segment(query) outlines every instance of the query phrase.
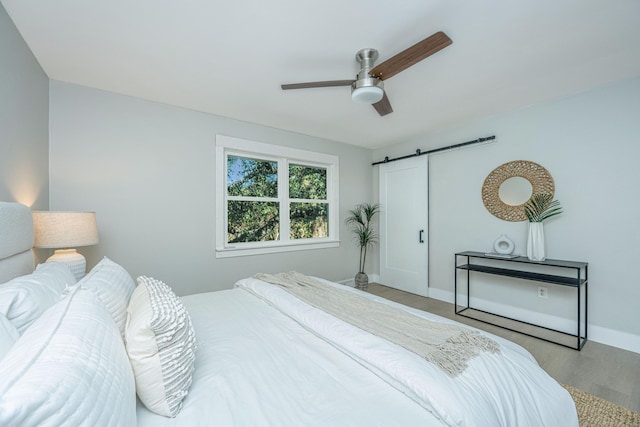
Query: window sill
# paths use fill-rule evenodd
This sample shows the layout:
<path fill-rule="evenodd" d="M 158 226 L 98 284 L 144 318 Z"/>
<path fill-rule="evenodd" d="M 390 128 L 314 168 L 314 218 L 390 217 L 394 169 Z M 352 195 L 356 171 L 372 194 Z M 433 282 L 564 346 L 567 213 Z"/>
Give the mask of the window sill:
<path fill-rule="evenodd" d="M 320 242 L 288 243 L 277 243 L 267 246 L 241 246 L 221 248 L 216 248 L 216 258 L 225 258 L 256 255 L 265 254 L 297 251 L 321 249 L 340 247 L 340 240 L 324 240 Z"/>

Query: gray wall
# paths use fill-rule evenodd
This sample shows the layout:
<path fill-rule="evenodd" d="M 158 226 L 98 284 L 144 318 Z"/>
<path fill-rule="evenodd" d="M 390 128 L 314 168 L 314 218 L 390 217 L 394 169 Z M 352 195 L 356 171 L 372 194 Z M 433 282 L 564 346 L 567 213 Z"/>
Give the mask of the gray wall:
<path fill-rule="evenodd" d="M 125 266 L 133 276 L 145 274 L 164 280 L 182 295 L 231 287 L 237 280 L 255 273 L 294 270 L 335 280 L 351 279 L 357 271 L 358 250 L 343 222 L 346 211 L 358 203 L 372 200 L 372 151 L 334 142 L 65 83 L 51 81 L 50 177 L 52 210 L 96 210 L 101 242 L 98 246 L 79 249 L 87 258 L 89 267 L 105 254 Z M 222 134 L 251 140 L 338 155 L 340 163 L 341 246 L 337 248 L 222 259 L 215 259 L 215 134 Z"/>
<path fill-rule="evenodd" d="M 214 142 L 216 133 L 340 155 L 340 207 L 342 215 L 355 204 L 375 199 L 377 171 L 369 166 L 371 161 L 412 152 L 417 148 L 448 145 L 493 134 L 499 139 L 494 143 L 430 156 L 429 276 L 431 296 L 451 301 L 453 294 L 453 252 L 470 249 L 488 252 L 497 236 L 506 232 L 515 242 L 517 251 L 524 253 L 526 242 L 526 223 L 508 223 L 489 215 L 479 195 L 486 174 L 504 162 L 521 159 L 539 162 L 552 173 L 565 214 L 545 224 L 548 257 L 590 261 L 590 336 L 594 339 L 640 352 L 640 320 L 635 306 L 640 297 L 634 270 L 635 245 L 640 239 L 640 230 L 635 219 L 640 203 L 637 198 L 640 121 L 640 78 L 461 126 L 436 134 L 429 134 L 397 146 L 372 151 L 351 146 L 54 81 L 49 85 L 47 77 L 0 5 L 0 201 L 19 201 L 37 209 L 96 210 L 101 234 L 101 245 L 80 250 L 87 255 L 90 267 L 107 254 L 136 274 L 151 274 L 170 283 L 181 294 L 228 288 L 236 280 L 259 271 L 271 272 L 294 269 L 336 280 L 350 279 L 357 268 L 357 248 L 341 222 L 341 248 L 216 260 L 214 254 L 215 205 Z M 514 288 L 512 281 L 480 279 L 483 298 L 510 308 L 551 320 L 571 317 L 571 295 L 549 285 L 549 300 L 535 298 L 535 287 Z M 376 253 L 372 253 L 367 270 L 377 274 Z"/>
<path fill-rule="evenodd" d="M 49 204 L 48 161 L 48 107 L 49 97 L 48 78 L 32 54 L 1 4 L 0 7 L 0 201 L 17 201 L 37 209 L 47 209 Z"/>
<path fill-rule="evenodd" d="M 505 232 L 514 241 L 517 253 L 526 254 L 527 222 L 507 222 L 494 217 L 485 209 L 481 197 L 483 180 L 494 168 L 509 161 L 522 159 L 536 162 L 548 169 L 555 181 L 557 198 L 564 208 L 564 214 L 544 223 L 548 258 L 589 261 L 589 306 L 590 336 L 596 340 L 640 352 L 640 318 L 637 307 L 640 295 L 635 266 L 636 246 L 640 240 L 640 227 L 637 220 L 640 204 L 638 197 L 640 145 L 640 77 L 563 99 L 531 107 L 420 138 L 404 144 L 374 151 L 374 160 L 415 152 L 416 148 L 450 145 L 484 136 L 497 135 L 494 143 L 437 154 L 430 156 L 430 205 L 429 262 L 430 296 L 453 301 L 453 253 L 466 250 L 491 251 L 496 238 Z M 537 319 L 571 318 L 575 311 L 574 294 L 549 284 L 549 298 L 545 300 L 536 297 L 536 286 L 526 286 L 504 279 L 492 277 L 476 288 L 481 297 Z"/>

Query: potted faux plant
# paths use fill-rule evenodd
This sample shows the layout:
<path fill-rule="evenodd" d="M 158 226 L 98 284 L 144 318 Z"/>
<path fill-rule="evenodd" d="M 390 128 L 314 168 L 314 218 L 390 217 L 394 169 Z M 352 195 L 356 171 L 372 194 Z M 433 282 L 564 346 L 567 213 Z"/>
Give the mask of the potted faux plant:
<path fill-rule="evenodd" d="M 524 212 L 529 221 L 529 230 L 527 246 L 527 255 L 530 260 L 535 261 L 544 261 L 546 258 L 544 236 L 543 221 L 544 221 L 563 212 L 558 200 L 553 200 L 553 195 L 544 193 L 539 193 L 533 195 L 524 205 Z"/>
<path fill-rule="evenodd" d="M 359 270 L 355 277 L 355 288 L 363 290 L 367 290 L 368 284 L 368 277 L 364 271 L 365 267 L 366 257 L 368 248 L 376 244 L 378 237 L 374 230 L 372 222 L 375 216 L 380 210 L 380 204 L 363 203 L 358 205 L 352 210 L 349 211 L 349 215 L 345 220 L 346 224 L 351 228 L 355 235 L 355 239 L 360 245 Z"/>

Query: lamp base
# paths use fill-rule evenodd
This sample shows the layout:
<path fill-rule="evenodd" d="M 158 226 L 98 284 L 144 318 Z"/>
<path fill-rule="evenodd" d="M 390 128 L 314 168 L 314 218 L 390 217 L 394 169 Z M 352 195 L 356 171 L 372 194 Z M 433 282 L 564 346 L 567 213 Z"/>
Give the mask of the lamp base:
<path fill-rule="evenodd" d="M 53 255 L 46 260 L 46 262 L 60 262 L 66 264 L 74 275 L 76 280 L 80 280 L 85 274 L 86 268 L 86 261 L 85 257 L 77 252 L 76 249 L 60 249 L 55 251 L 54 255 Z"/>

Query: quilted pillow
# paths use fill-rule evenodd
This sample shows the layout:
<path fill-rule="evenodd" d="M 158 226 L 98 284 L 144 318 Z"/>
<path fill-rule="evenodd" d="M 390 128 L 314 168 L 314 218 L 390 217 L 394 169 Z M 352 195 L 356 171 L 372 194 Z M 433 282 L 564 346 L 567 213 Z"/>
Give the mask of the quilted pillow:
<path fill-rule="evenodd" d="M 162 282 L 148 277 L 142 276 L 137 279 L 138 285 L 131 298 L 128 309 L 128 315 L 125 336 L 126 347 L 136 380 L 137 395 L 147 408 L 155 413 L 169 417 L 176 417 L 182 406 L 182 400 L 187 394 L 192 381 L 196 346 L 194 332 L 189 315 L 182 302 L 168 286 Z"/>
<path fill-rule="evenodd" d="M 0 363 L 0 425 L 28 427 L 35 426 L 136 426 L 136 404 L 134 379 L 119 330 L 102 302 L 92 293 L 75 287 L 71 293 L 44 313 L 19 339 Z"/>
<path fill-rule="evenodd" d="M 76 283 L 76 279 L 66 265 L 56 262 L 51 262 L 38 265 L 35 271 L 31 274 L 18 277 L 0 286 L 0 313 L 7 317 L 21 334 L 45 311 L 59 301 L 66 287 Z"/>
<path fill-rule="evenodd" d="M 87 275 L 78 282 L 79 286 L 96 294 L 105 305 L 107 309 L 111 314 L 121 333 L 124 334 L 127 311 L 130 296 L 135 288 L 135 283 L 132 278 L 124 268 L 109 259 L 105 256 Z"/>
<path fill-rule="evenodd" d="M 0 362 L 4 356 L 11 348 L 20 336 L 16 328 L 4 315 L 0 314 Z"/>

